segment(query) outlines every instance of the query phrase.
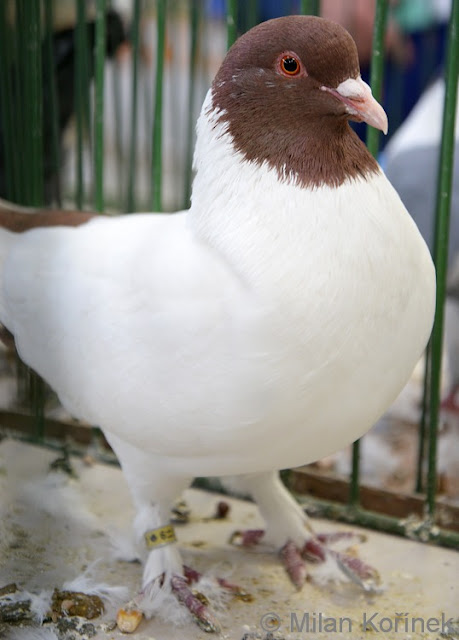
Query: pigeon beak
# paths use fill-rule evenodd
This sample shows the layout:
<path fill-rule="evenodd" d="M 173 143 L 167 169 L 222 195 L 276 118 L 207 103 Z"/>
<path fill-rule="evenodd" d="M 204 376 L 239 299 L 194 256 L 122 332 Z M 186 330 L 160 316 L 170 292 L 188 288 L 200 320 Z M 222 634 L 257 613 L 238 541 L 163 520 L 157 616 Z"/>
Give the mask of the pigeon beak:
<path fill-rule="evenodd" d="M 326 91 L 344 103 L 346 110 L 352 118 L 358 121 L 362 121 L 382 131 L 387 135 L 388 127 L 388 121 L 387 116 L 383 108 L 375 99 L 368 84 L 360 78 L 349 78 L 341 83 L 334 89 L 324 86 L 320 87 L 324 91 Z"/>

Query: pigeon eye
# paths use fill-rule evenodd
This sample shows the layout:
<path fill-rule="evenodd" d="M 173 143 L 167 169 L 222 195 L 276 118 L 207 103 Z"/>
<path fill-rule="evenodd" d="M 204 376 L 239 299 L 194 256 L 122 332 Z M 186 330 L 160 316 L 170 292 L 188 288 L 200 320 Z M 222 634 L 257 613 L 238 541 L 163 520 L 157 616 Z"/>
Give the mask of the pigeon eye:
<path fill-rule="evenodd" d="M 301 70 L 301 66 L 299 60 L 292 55 L 285 55 L 280 62 L 281 71 L 286 75 L 291 76 L 295 76 L 299 74 Z"/>

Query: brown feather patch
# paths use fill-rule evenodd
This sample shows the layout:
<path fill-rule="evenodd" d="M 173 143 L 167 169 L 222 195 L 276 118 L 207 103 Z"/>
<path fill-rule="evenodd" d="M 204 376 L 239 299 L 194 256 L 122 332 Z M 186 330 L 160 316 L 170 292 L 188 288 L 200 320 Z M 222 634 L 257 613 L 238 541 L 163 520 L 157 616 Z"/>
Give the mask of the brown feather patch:
<path fill-rule="evenodd" d="M 20 233 L 34 228 L 54 226 L 69 226 L 73 227 L 82 225 L 98 215 L 93 213 L 80 211 L 62 210 L 38 210 L 32 213 L 24 213 L 17 210 L 13 207 L 9 209 L 2 206 L 0 209 L 0 226 L 10 231 Z"/>
<path fill-rule="evenodd" d="M 302 187 L 312 188 L 324 185 L 336 187 L 348 179 L 367 176 L 378 171 L 378 164 L 348 124 L 349 116 L 343 104 L 320 88 L 324 86 L 335 88 L 347 78 L 358 78 L 360 74 L 356 45 L 347 31 L 339 25 L 314 16 L 289 16 L 262 23 L 241 37 L 230 50 L 213 83 L 213 107 L 221 111 L 220 121 L 226 124 L 235 147 L 248 160 L 261 165 L 265 163 L 277 171 L 280 180 L 292 180 Z M 285 77 L 278 71 L 278 61 L 286 51 L 293 53 L 307 72 L 294 78 Z"/>

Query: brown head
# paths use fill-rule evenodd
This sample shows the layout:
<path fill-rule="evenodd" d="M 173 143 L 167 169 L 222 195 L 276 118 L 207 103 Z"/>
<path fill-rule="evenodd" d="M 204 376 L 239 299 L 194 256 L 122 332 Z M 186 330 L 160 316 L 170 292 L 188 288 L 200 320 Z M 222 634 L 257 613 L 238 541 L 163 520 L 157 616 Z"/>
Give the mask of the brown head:
<path fill-rule="evenodd" d="M 361 80 L 356 46 L 350 34 L 338 24 L 312 16 L 288 16 L 260 24 L 241 37 L 229 51 L 213 83 L 213 107 L 222 110 L 220 120 L 226 122 L 236 148 L 249 160 L 261 163 L 266 162 L 278 171 L 279 175 L 292 174 L 301 186 L 338 185 L 350 177 L 365 176 L 377 170 L 377 164 L 349 126 L 349 119 L 364 121 L 383 130 L 387 129 L 387 119 L 382 108 L 373 98 L 369 89 Z"/>

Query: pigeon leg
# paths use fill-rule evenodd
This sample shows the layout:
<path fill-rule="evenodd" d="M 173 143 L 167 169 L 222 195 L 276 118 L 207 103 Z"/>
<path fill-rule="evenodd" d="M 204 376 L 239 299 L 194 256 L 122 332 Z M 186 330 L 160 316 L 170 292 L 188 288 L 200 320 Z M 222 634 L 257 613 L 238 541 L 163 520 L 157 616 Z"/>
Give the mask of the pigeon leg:
<path fill-rule="evenodd" d="M 175 540 L 173 530 L 169 523 L 171 510 L 174 501 L 190 483 L 190 478 L 174 475 L 162 468 L 161 461 L 113 435 L 105 433 L 107 438 L 119 460 L 133 498 L 136 511 L 134 529 L 143 562 L 143 571 L 142 590 L 127 609 L 139 608 L 147 615 L 152 615 L 160 609 L 163 593 L 173 591 L 181 602 L 185 601 L 179 596 L 182 592 L 173 588 L 172 580 L 174 576 L 183 578 L 182 561 Z"/>
<path fill-rule="evenodd" d="M 204 597 L 190 588 L 202 575 L 183 564 L 175 540 L 173 529 L 169 524 L 171 508 L 177 498 L 190 483 L 191 479 L 171 474 L 161 468 L 161 461 L 112 435 L 106 434 L 111 445 L 118 457 L 133 498 L 137 513 L 134 523 L 134 529 L 143 551 L 144 566 L 142 591 L 119 612 L 118 619 L 129 624 L 133 615 L 138 621 L 143 613 L 148 617 L 158 612 L 164 604 L 164 596 L 171 594 L 188 610 L 199 627 L 206 632 L 219 632 L 220 626 Z M 216 579 L 219 585 L 241 599 L 249 599 L 249 595 L 237 586 L 223 579 Z"/>
<path fill-rule="evenodd" d="M 294 585 L 299 589 L 303 586 L 307 576 L 307 568 L 301 553 L 306 539 L 313 536 L 307 516 L 282 483 L 277 472 L 269 472 L 260 474 L 252 474 L 238 477 L 237 479 L 231 478 L 231 487 L 250 494 L 257 503 L 262 516 L 266 523 L 266 530 L 250 530 L 233 534 L 231 541 L 242 546 L 250 546 L 257 543 L 261 540 L 279 549 L 281 561 Z"/>
<path fill-rule="evenodd" d="M 291 495 L 281 481 L 277 472 L 241 476 L 238 480 L 236 488 L 249 493 L 258 504 L 261 514 L 266 523 L 266 530 L 236 531 L 230 540 L 245 547 L 257 544 L 262 539 L 280 550 L 280 558 L 293 584 L 299 589 L 303 586 L 308 574 L 305 561 L 317 563 L 332 559 L 343 574 L 366 590 L 374 589 L 379 579 L 378 572 L 358 558 L 329 548 L 334 543 L 356 539 L 361 542 L 365 537 L 358 533 L 350 531 L 315 534 L 304 511 Z M 235 481 L 231 478 L 231 487 L 235 488 Z"/>
<path fill-rule="evenodd" d="M 201 629 L 206 632 L 220 632 L 221 628 L 218 622 L 208 608 L 205 601 L 197 595 L 192 592 L 189 586 L 187 578 L 183 576 L 174 575 L 171 579 L 171 587 L 178 600 L 188 609 L 196 622 Z"/>

